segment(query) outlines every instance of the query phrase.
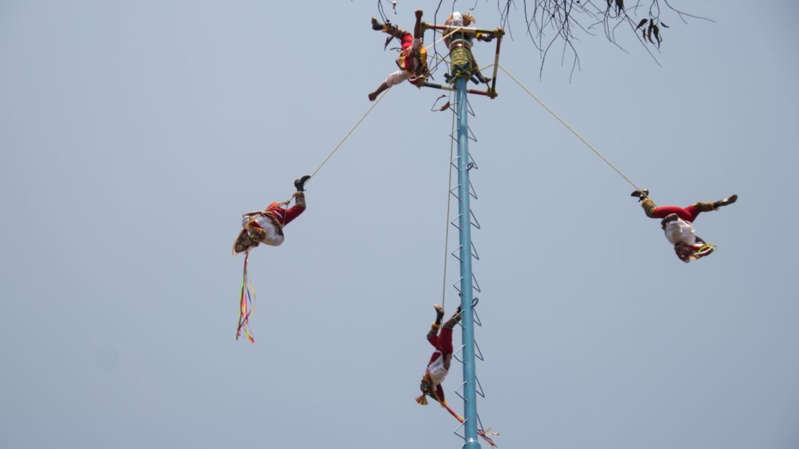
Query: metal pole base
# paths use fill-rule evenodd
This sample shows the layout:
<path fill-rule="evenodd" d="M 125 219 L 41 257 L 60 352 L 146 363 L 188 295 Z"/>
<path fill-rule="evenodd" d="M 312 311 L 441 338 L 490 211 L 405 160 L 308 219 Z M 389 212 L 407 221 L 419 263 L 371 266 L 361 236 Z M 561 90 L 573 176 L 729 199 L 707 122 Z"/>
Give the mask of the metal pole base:
<path fill-rule="evenodd" d="M 479 443 L 475 440 L 471 441 L 467 441 L 462 448 L 463 449 L 480 449 L 481 447 Z"/>

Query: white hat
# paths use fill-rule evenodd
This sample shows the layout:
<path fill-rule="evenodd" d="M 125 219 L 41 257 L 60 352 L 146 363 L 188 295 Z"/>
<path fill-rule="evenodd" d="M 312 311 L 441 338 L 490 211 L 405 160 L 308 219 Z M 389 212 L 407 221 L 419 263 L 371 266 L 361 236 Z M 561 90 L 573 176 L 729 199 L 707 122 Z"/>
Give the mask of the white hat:
<path fill-rule="evenodd" d="M 463 18 L 462 14 L 458 11 L 456 11 L 452 13 L 452 21 L 451 25 L 454 26 L 463 26 Z"/>

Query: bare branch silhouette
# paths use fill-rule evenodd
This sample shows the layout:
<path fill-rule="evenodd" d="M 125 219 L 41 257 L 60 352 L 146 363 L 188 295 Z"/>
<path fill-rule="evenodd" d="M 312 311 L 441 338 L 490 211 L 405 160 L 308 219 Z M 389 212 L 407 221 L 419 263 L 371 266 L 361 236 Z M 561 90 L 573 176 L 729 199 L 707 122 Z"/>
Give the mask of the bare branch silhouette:
<path fill-rule="evenodd" d="M 541 63 L 540 76 L 549 53 L 555 48 L 561 49 L 561 65 L 571 64 L 570 78 L 581 65 L 576 43 L 582 35 L 594 36 L 599 28 L 608 41 L 621 50 L 626 52 L 619 40 L 618 30 L 622 27 L 631 31 L 640 45 L 644 47 L 654 62 L 660 65 L 656 54 L 664 40 L 664 30 L 671 28 L 662 20 L 676 17 L 685 24 L 690 19 L 713 21 L 708 18 L 688 13 L 673 6 L 669 0 L 521 0 L 522 17 L 527 35 L 540 54 Z M 509 25 L 513 7 L 517 4 L 512 0 L 497 0 L 501 26 L 505 28 Z"/>

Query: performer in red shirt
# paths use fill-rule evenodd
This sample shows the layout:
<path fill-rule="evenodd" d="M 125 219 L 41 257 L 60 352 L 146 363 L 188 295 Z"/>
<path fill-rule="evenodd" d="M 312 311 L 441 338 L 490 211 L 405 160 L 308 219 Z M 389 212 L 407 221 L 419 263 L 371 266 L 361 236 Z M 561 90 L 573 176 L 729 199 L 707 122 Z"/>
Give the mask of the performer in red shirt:
<path fill-rule="evenodd" d="M 445 401 L 444 391 L 441 385 L 447 374 L 450 367 L 453 352 L 452 337 L 452 329 L 461 320 L 461 311 L 460 306 L 449 320 L 442 325 L 441 323 L 444 313 L 443 307 L 435 303 L 436 318 L 427 335 L 427 339 L 435 349 L 429 361 L 420 385 L 422 395 L 415 400 L 422 405 L 427 405 L 427 395 L 444 405 Z"/>
<path fill-rule="evenodd" d="M 369 93 L 368 97 L 370 101 L 374 101 L 380 93 L 393 86 L 407 80 L 416 85 L 421 87 L 429 73 L 427 62 L 427 49 L 422 45 L 423 41 L 424 27 L 421 21 L 423 11 L 418 9 L 415 13 L 416 20 L 413 34 L 403 30 L 389 23 L 382 24 L 372 17 L 372 28 L 376 31 L 382 31 L 390 35 L 386 43 L 386 47 L 395 36 L 401 40 L 401 49 L 400 54 L 396 62 L 400 70 L 390 73 L 385 81 L 373 92 Z"/>
<path fill-rule="evenodd" d="M 686 263 L 711 253 L 715 249 L 714 245 L 706 243 L 703 239 L 696 235 L 693 226 L 693 222 L 701 212 L 714 211 L 721 207 L 735 203 L 737 199 L 737 193 L 718 201 L 712 202 L 698 202 L 684 208 L 677 206 L 656 206 L 653 200 L 649 198 L 649 190 L 643 189 L 632 192 L 631 196 L 637 197 L 646 215 L 651 218 L 660 218 L 662 228 L 668 241 L 673 245 L 678 258 Z"/>
<path fill-rule="evenodd" d="M 297 191 L 292 195 L 295 204 L 288 209 L 284 208 L 290 200 L 281 203 L 273 202 L 263 211 L 251 211 L 242 215 L 242 228 L 234 244 L 233 253 L 237 254 L 248 250 L 262 243 L 272 246 L 278 246 L 283 243 L 284 238 L 283 227 L 292 221 L 306 209 L 304 190 L 304 184 L 311 177 L 307 175 L 293 181 Z"/>

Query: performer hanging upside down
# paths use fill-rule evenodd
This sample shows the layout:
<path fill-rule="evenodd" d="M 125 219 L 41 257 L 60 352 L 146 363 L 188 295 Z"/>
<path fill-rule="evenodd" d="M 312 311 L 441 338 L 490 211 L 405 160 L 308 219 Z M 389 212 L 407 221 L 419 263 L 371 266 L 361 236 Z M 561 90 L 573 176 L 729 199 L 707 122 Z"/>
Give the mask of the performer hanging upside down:
<path fill-rule="evenodd" d="M 435 349 L 428 364 L 420 385 L 422 395 L 415 400 L 422 405 L 427 405 L 427 395 L 444 405 L 446 404 L 442 383 L 446 376 L 450 367 L 453 352 L 452 337 L 452 329 L 461 320 L 461 311 L 460 306 L 449 320 L 442 325 L 441 323 L 444 313 L 443 307 L 435 303 L 436 318 L 427 335 L 427 339 Z"/>
<path fill-rule="evenodd" d="M 294 181 L 296 192 L 292 195 L 295 205 L 285 210 L 290 200 L 281 203 L 273 202 L 264 210 L 248 212 L 242 215 L 242 228 L 234 244 L 233 253 L 237 254 L 258 246 L 260 242 L 272 246 L 280 246 L 284 239 L 283 227 L 300 215 L 306 208 L 304 192 L 304 184 L 310 178 L 308 174 Z"/>
<path fill-rule="evenodd" d="M 644 189 L 632 192 L 631 196 L 637 197 L 647 216 L 651 218 L 659 218 L 667 240 L 674 245 L 675 251 L 680 260 L 687 263 L 709 254 L 715 249 L 714 245 L 707 243 L 695 234 L 692 223 L 701 212 L 713 211 L 737 201 L 737 193 L 718 201 L 712 202 L 698 202 L 684 208 L 676 206 L 656 206 L 653 200 L 648 197 L 649 191 Z"/>
<path fill-rule="evenodd" d="M 424 375 L 421 381 L 420 388 L 422 395 L 416 398 L 416 402 L 422 405 L 428 405 L 427 396 L 433 398 L 457 420 L 461 423 L 465 423 L 465 419 L 452 409 L 446 402 L 442 385 L 450 367 L 453 354 L 452 335 L 452 329 L 462 318 L 460 306 L 446 323 L 441 324 L 444 313 L 443 307 L 435 304 L 436 318 L 427 335 L 427 339 L 435 349 L 429 361 Z M 497 447 L 492 437 L 500 435 L 488 429 L 478 429 L 478 435 L 492 447 Z"/>
<path fill-rule="evenodd" d="M 421 86 L 429 74 L 427 63 L 427 49 L 422 45 L 423 41 L 424 27 L 421 21 L 423 11 L 418 9 L 415 13 L 416 20 L 413 34 L 400 29 L 395 25 L 388 23 L 382 24 L 375 18 L 371 19 L 373 30 L 386 32 L 390 37 L 386 40 L 385 47 L 395 37 L 401 39 L 401 51 L 396 63 L 400 70 L 391 73 L 384 82 L 380 84 L 376 90 L 368 95 L 369 101 L 374 101 L 378 95 L 389 88 L 402 82 L 408 80 L 415 85 Z"/>

